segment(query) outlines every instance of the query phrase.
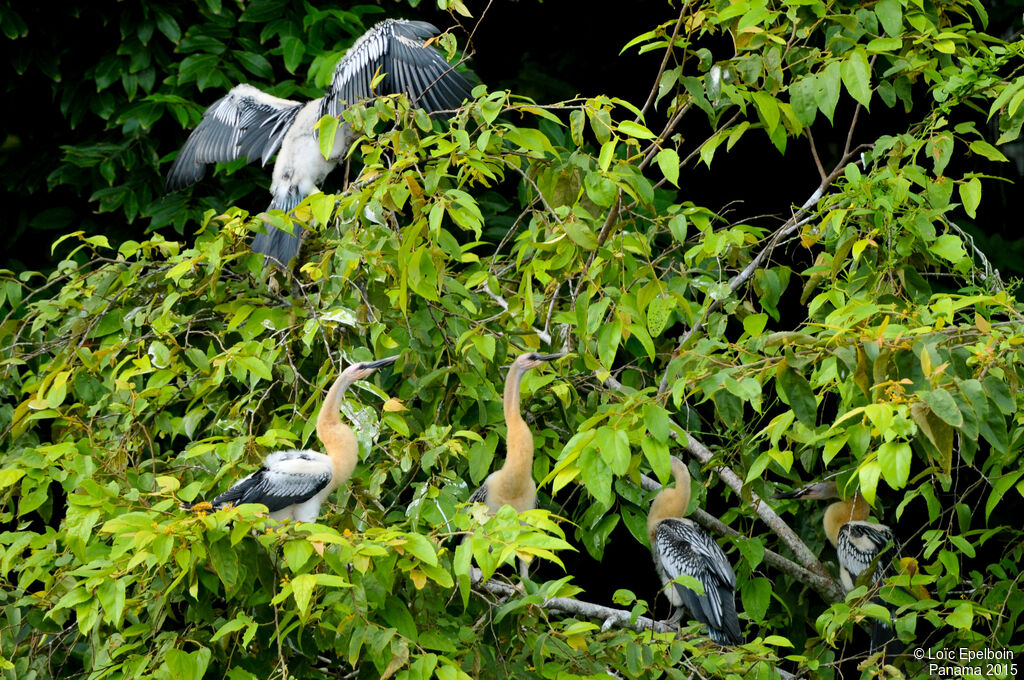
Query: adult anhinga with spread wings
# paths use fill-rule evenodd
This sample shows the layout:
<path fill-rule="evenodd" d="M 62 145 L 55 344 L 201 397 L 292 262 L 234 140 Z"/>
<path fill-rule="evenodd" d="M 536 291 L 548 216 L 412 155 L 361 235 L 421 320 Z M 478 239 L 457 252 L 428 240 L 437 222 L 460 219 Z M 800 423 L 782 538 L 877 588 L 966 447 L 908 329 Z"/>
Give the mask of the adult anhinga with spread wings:
<path fill-rule="evenodd" d="M 775 499 L 840 499 L 826 508 L 823 520 L 825 535 L 836 550 L 839 564 L 840 580 L 845 592 L 852 591 L 861 576 L 875 565 L 870 575 L 872 588 L 890 574 L 883 556 L 879 557 L 887 546 L 894 544 L 894 532 L 886 525 L 865 521 L 870 511 L 868 503 L 859 492 L 848 499 L 842 499 L 835 481 L 824 481 L 810 484 L 790 492 L 776 494 Z M 881 621 L 874 621 L 871 643 L 872 650 L 891 641 L 894 636 L 891 626 Z"/>
<path fill-rule="evenodd" d="M 406 93 L 414 105 L 430 113 L 457 108 L 469 94 L 470 86 L 429 42 L 440 31 L 428 22 L 389 19 L 375 25 L 354 43 L 336 67 L 331 85 L 322 98 L 303 103 L 271 96 L 248 84 L 239 84 L 206 110 L 201 121 L 189 137 L 167 175 L 166 191 L 180 190 L 201 180 L 208 164 L 245 158 L 250 162 L 260 157 L 264 165 L 277 153 L 272 176 L 270 210 L 291 210 L 306 196 L 317 191 L 320 184 L 346 154 L 352 137 L 348 124 L 339 126 L 329 158 L 322 155 L 314 126 L 325 115 L 339 116 L 347 107 L 374 96 Z M 295 224 L 293 235 L 266 224 L 267 233 L 255 236 L 252 250 L 265 254 L 267 264 L 273 261 L 286 266 L 298 253 L 303 228 Z M 375 86 L 373 81 L 379 74 L 384 76 Z"/>
<path fill-rule="evenodd" d="M 684 605 L 694 618 L 708 626 L 710 639 L 719 644 L 741 644 L 742 637 L 735 605 L 735 573 L 722 549 L 703 528 L 685 517 L 690 498 L 691 479 L 686 464 L 672 456 L 671 465 L 676 486 L 663 489 L 656 495 L 648 515 L 647 527 L 655 568 L 666 590 L 666 595 L 676 611 L 669 621 L 674 624 L 682 617 Z M 681 575 L 688 575 L 700 582 L 705 590 L 704 595 L 699 595 L 689 587 L 672 581 Z"/>
<path fill-rule="evenodd" d="M 358 461 L 358 444 L 355 433 L 341 421 L 339 412 L 343 394 L 352 383 L 368 376 L 380 368 L 396 361 L 398 355 L 377 361 L 356 363 L 343 370 L 331 387 L 321 407 L 316 424 L 317 433 L 326 453 L 309 450 L 293 450 L 276 452 L 267 456 L 259 469 L 209 502 L 212 508 L 249 503 L 264 504 L 267 508 L 272 519 L 314 522 L 318 518 L 322 504 L 335 489 L 349 479 Z M 191 508 L 201 505 L 196 503 L 185 506 Z"/>

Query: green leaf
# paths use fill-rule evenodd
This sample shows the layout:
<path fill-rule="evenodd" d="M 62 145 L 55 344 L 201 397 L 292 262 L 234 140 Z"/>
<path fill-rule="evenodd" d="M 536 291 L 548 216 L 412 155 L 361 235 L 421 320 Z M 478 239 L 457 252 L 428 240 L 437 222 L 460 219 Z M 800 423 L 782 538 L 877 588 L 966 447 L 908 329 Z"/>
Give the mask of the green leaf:
<path fill-rule="evenodd" d="M 763 621 L 771 600 L 772 584 L 768 579 L 761 577 L 755 577 L 741 588 L 741 597 L 743 605 L 743 610 L 754 622 Z"/>
<path fill-rule="evenodd" d="M 650 301 L 646 310 L 648 330 L 653 339 L 660 336 L 667 324 L 675 304 L 674 298 L 666 294 L 659 294 Z"/>
<path fill-rule="evenodd" d="M 25 470 L 13 468 L 7 468 L 0 470 L 0 490 L 14 484 L 25 475 Z"/>
<path fill-rule="evenodd" d="M 814 94 L 815 101 L 823 114 L 832 122 L 836 106 L 838 102 L 841 89 L 841 70 L 839 62 L 833 61 L 815 76 L 814 83 L 815 87 Z"/>
<path fill-rule="evenodd" d="M 919 394 L 923 400 L 936 415 L 952 427 L 960 427 L 964 423 L 963 416 L 951 394 L 945 390 L 941 389 L 920 392 Z"/>
<path fill-rule="evenodd" d="M 209 545 L 209 551 L 212 565 L 218 576 L 228 591 L 233 590 L 237 584 L 239 575 L 239 565 L 237 556 L 231 546 L 227 538 L 216 541 Z"/>
<path fill-rule="evenodd" d="M 966 257 L 962 239 L 958 235 L 952 234 L 945 234 L 938 237 L 927 249 L 933 253 L 953 263 L 958 263 Z"/>
<path fill-rule="evenodd" d="M 438 562 L 435 545 L 428 538 L 416 533 L 408 533 L 404 535 L 406 541 L 404 548 L 422 562 L 432 566 L 437 566 Z"/>
<path fill-rule="evenodd" d="M 1008 158 L 994 146 L 987 142 L 981 139 L 970 142 L 969 149 L 973 152 L 986 158 L 989 160 L 999 162 L 1008 162 Z"/>
<path fill-rule="evenodd" d="M 571 241 L 585 250 L 595 250 L 598 246 L 598 242 L 597 237 L 589 227 L 583 222 L 579 220 L 573 215 L 569 215 L 563 222 L 565 232 Z"/>
<path fill-rule="evenodd" d="M 878 38 L 870 41 L 865 47 L 866 51 L 871 53 L 888 52 L 897 52 L 902 48 L 903 42 L 897 38 Z"/>
<path fill-rule="evenodd" d="M 667 444 L 648 437 L 643 437 L 640 441 L 642 451 L 652 470 L 660 480 L 669 481 L 671 474 L 670 452 Z"/>
<path fill-rule="evenodd" d="M 305 574 L 294 577 L 291 581 L 290 584 L 297 607 L 303 620 L 308 616 L 310 599 L 316 584 L 316 576 L 312 574 Z"/>
<path fill-rule="evenodd" d="M 789 87 L 790 105 L 798 121 L 805 126 L 811 125 L 814 121 L 818 110 L 818 106 L 815 95 L 816 88 L 815 75 L 807 74 L 796 79 Z"/>
<path fill-rule="evenodd" d="M 965 630 L 971 629 L 973 622 L 973 607 L 972 603 L 964 601 L 959 604 L 955 607 L 954 611 L 945 617 L 946 623 L 954 628 Z"/>
<path fill-rule="evenodd" d="M 992 511 L 997 507 L 1007 491 L 1012 488 L 1024 474 L 1024 469 L 1005 473 L 997 479 L 992 485 L 992 490 L 986 503 L 985 513 L 986 523 L 990 519 Z"/>
<path fill-rule="evenodd" d="M 870 83 L 870 66 L 864 50 L 856 49 L 841 63 L 841 75 L 842 81 L 850 95 L 867 109 L 870 102 L 872 91 Z"/>
<path fill-rule="evenodd" d="M 546 135 L 538 129 L 530 128 L 522 128 L 506 126 L 506 137 L 523 149 L 543 154 L 545 152 L 555 153 L 554 148 Z"/>
<path fill-rule="evenodd" d="M 208 648 L 202 647 L 196 651 L 189 653 L 176 649 L 167 650 L 165 660 L 168 669 L 175 680 L 201 680 L 205 675 L 211 656 L 211 652 Z"/>
<path fill-rule="evenodd" d="M 908 480 L 912 457 L 912 451 L 909 443 L 902 442 L 883 442 L 878 449 L 878 460 L 883 478 L 892 489 L 899 490 L 906 486 Z"/>
<path fill-rule="evenodd" d="M 283 548 L 283 552 L 287 566 L 292 573 L 298 573 L 306 563 L 315 550 L 308 540 L 302 539 L 287 541 Z"/>
<path fill-rule="evenodd" d="M 767 131 L 770 133 L 778 126 L 780 119 L 780 113 L 778 101 L 773 97 L 765 92 L 755 91 L 752 96 L 753 100 Z"/>
<path fill-rule="evenodd" d="M 874 503 L 876 495 L 878 482 L 881 472 L 881 467 L 877 460 L 871 460 L 861 465 L 858 471 L 858 475 L 860 484 L 860 490 L 866 501 L 870 504 Z"/>
<path fill-rule="evenodd" d="M 655 139 L 656 135 L 643 125 L 632 121 L 623 121 L 617 126 L 618 131 L 629 136 L 641 139 Z"/>
<path fill-rule="evenodd" d="M 897 38 L 901 36 L 902 32 L 902 5 L 900 0 L 881 0 L 875 6 L 875 12 L 883 28 L 888 35 Z"/>
<path fill-rule="evenodd" d="M 324 159 L 328 158 L 332 155 L 337 138 L 339 126 L 339 118 L 332 116 L 326 115 L 319 120 L 316 127 L 318 134 L 318 141 L 320 152 Z"/>
<path fill-rule="evenodd" d="M 643 418 L 648 431 L 655 440 L 662 442 L 668 442 L 670 435 L 670 417 L 668 411 L 656 403 L 648 402 L 643 406 Z"/>
<path fill-rule="evenodd" d="M 817 423 L 817 403 L 813 390 L 805 377 L 791 368 L 788 363 L 782 362 L 776 373 L 777 385 L 783 398 L 793 409 L 800 422 L 809 427 L 815 427 Z"/>
<path fill-rule="evenodd" d="M 669 148 L 664 148 L 656 155 L 655 159 L 664 177 L 672 184 L 678 187 L 680 160 L 678 154 L 675 149 Z"/>
<path fill-rule="evenodd" d="M 977 209 L 981 202 L 982 186 L 979 177 L 973 177 L 965 182 L 958 183 L 958 190 L 965 212 L 972 218 L 976 218 L 977 214 Z"/>
<path fill-rule="evenodd" d="M 615 155 L 615 151 L 617 143 L 617 139 L 612 139 L 602 144 L 599 154 L 598 165 L 602 171 L 607 172 Z"/>
<path fill-rule="evenodd" d="M 295 73 L 302 61 L 302 57 L 306 52 L 306 44 L 302 39 L 296 36 L 286 36 L 280 40 L 282 51 L 285 57 L 285 68 L 290 73 Z"/>
<path fill-rule="evenodd" d="M 598 356 L 604 366 L 609 369 L 614 365 L 614 362 L 621 338 L 622 328 L 622 322 L 618 317 L 614 317 L 610 322 L 602 324 L 598 333 L 597 344 Z"/>
<path fill-rule="evenodd" d="M 935 174 L 941 176 L 952 157 L 954 145 L 954 140 L 952 134 L 948 131 L 944 131 L 929 138 L 925 146 L 926 152 L 933 162 Z"/>

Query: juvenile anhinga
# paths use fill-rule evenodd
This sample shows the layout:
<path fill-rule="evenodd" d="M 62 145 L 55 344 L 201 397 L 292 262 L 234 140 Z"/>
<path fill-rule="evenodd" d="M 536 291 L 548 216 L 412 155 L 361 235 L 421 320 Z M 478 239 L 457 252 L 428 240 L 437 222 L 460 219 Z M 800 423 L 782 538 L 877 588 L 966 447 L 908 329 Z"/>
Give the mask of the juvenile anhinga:
<path fill-rule="evenodd" d="M 706 531 L 691 520 L 684 518 L 689 503 L 691 479 L 686 464 L 672 456 L 671 465 L 676 487 L 662 489 L 655 497 L 648 515 L 647 528 L 655 567 L 666 590 L 666 595 L 676 611 L 669 621 L 674 624 L 682 617 L 684 605 L 694 618 L 708 626 L 710 638 L 718 644 L 741 644 L 742 637 L 735 605 L 735 574 L 724 552 Z M 683 574 L 696 578 L 703 586 L 705 594 L 700 596 L 692 589 L 671 581 Z"/>
<path fill-rule="evenodd" d="M 860 493 L 855 493 L 851 499 L 842 500 L 835 481 L 813 483 L 790 492 L 779 493 L 774 498 L 803 500 L 814 499 L 841 499 L 826 508 L 823 521 L 826 536 L 836 550 L 839 564 L 840 580 L 845 592 L 853 590 L 858 580 L 874 563 L 875 567 L 871 576 L 871 583 L 873 587 L 889 575 L 886 564 L 878 557 L 887 546 L 894 543 L 894 534 L 887 525 L 864 521 L 870 513 L 869 505 Z M 875 621 L 872 632 L 872 650 L 894 639 L 891 627 L 883 621 Z"/>
<path fill-rule="evenodd" d="M 189 137 L 167 175 L 165 190 L 170 192 L 188 187 L 203 178 L 207 164 L 246 158 L 250 162 L 259 157 L 265 165 L 276 152 L 271 188 L 272 200 L 268 209 L 290 211 L 305 197 L 314 191 L 345 155 L 353 138 L 348 125 L 339 126 L 329 159 L 322 155 L 314 125 L 325 115 L 339 116 L 345 108 L 374 96 L 406 93 L 414 105 L 430 113 L 457 108 L 469 94 L 470 86 L 428 41 L 439 31 L 427 22 L 389 19 L 375 25 L 354 43 L 336 67 L 331 84 L 323 98 L 303 103 L 271 96 L 247 84 L 238 85 L 207 109 L 201 121 Z M 267 233 L 257 235 L 251 248 L 265 255 L 267 265 L 273 260 L 285 266 L 298 252 L 303 228 L 295 224 L 293 236 L 267 223 Z M 374 86 L 373 81 L 379 74 L 385 77 Z"/>
<path fill-rule="evenodd" d="M 565 353 L 541 354 L 531 352 L 518 356 L 507 373 L 503 396 L 504 415 L 507 427 L 506 460 L 502 467 L 489 475 L 480 487 L 469 497 L 469 502 L 480 502 L 486 504 L 493 515 L 504 505 L 510 505 L 519 512 L 536 508 L 536 485 L 532 475 L 533 455 L 533 438 L 528 426 L 522 417 L 520 407 L 520 383 L 526 371 L 561 357 Z"/>
<path fill-rule="evenodd" d="M 327 454 L 309 450 L 295 450 L 275 452 L 267 456 L 258 470 L 240 481 L 209 503 L 214 510 L 230 504 L 258 503 L 267 506 L 271 519 L 313 522 L 318 518 L 321 506 L 333 490 L 349 479 L 358 461 L 358 444 L 355 433 L 341 421 L 339 413 L 342 397 L 346 389 L 355 381 L 367 377 L 379 368 L 391 364 L 397 359 L 398 355 L 377 361 L 357 363 L 350 366 L 341 373 L 331 387 L 321 407 L 317 420 L 317 433 Z"/>

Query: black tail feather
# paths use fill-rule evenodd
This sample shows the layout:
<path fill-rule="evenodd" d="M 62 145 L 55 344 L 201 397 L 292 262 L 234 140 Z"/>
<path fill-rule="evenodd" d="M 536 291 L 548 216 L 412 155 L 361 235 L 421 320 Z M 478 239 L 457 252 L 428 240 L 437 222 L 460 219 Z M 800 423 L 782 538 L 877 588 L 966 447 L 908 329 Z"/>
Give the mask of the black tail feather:
<path fill-rule="evenodd" d="M 289 262 L 298 255 L 301 243 L 301 238 L 304 231 L 300 225 L 294 224 L 294 234 L 289 234 L 271 225 L 266 224 L 266 233 L 256 235 L 252 244 L 252 251 L 264 254 L 266 259 L 264 263 L 268 266 L 274 261 L 286 268 Z"/>

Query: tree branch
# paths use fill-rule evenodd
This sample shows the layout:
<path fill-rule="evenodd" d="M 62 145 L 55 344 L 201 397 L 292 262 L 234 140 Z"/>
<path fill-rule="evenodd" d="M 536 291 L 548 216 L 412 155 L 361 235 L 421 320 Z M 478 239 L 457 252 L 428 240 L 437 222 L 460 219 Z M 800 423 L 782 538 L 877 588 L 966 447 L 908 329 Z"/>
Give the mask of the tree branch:
<path fill-rule="evenodd" d="M 675 46 L 675 41 L 685 18 L 690 3 L 685 3 L 682 7 L 671 36 L 666 47 L 664 56 L 650 93 L 645 103 L 641 109 L 640 115 L 638 118 L 642 117 L 653 103 L 660 86 L 661 80 L 671 55 Z"/>
<path fill-rule="evenodd" d="M 639 616 L 631 623 L 632 615 L 629 611 L 583 601 L 572 598 L 558 597 L 546 599 L 539 605 L 542 609 L 567 614 L 602 620 L 602 631 L 606 631 L 613 626 L 631 629 L 637 632 L 648 630 L 661 633 L 670 633 L 676 631 L 675 627 L 649 617 Z M 506 598 L 523 594 L 515 586 L 493 579 L 480 583 L 481 575 L 479 569 L 473 567 L 471 571 L 471 580 L 484 590 L 494 595 Z"/>
<path fill-rule="evenodd" d="M 601 632 L 605 632 L 614 626 L 639 632 L 650 630 L 660 633 L 678 633 L 678 629 L 663 622 L 641 616 L 631 623 L 632 615 L 629 611 L 583 601 L 573 598 L 556 597 L 544 600 L 539 606 L 545 610 L 573 616 L 602 620 Z M 480 582 L 481 575 L 479 569 L 472 567 L 471 572 L 471 579 L 480 588 L 498 597 L 507 598 L 523 594 L 515 586 L 491 579 L 485 582 Z M 795 675 L 775 667 L 776 674 L 784 680 L 792 680 Z"/>

